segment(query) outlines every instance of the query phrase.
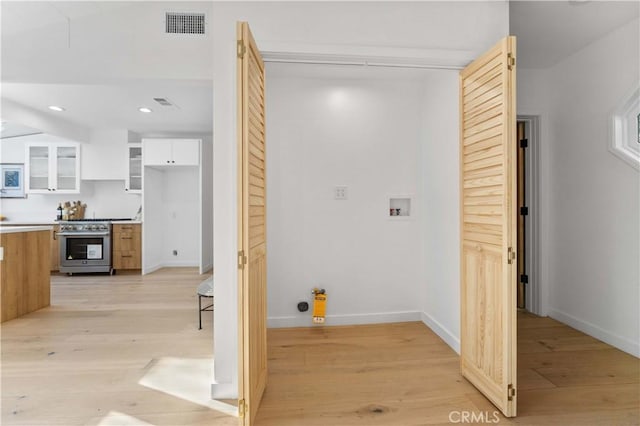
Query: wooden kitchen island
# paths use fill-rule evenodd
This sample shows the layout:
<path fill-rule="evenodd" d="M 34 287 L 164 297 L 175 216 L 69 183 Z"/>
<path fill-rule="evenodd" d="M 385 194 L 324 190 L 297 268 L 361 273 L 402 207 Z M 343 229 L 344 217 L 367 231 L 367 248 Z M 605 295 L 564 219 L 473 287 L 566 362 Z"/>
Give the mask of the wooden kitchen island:
<path fill-rule="evenodd" d="M 50 305 L 50 233 L 52 228 L 48 226 L 22 226 L 0 227 L 0 322 L 5 322 Z"/>

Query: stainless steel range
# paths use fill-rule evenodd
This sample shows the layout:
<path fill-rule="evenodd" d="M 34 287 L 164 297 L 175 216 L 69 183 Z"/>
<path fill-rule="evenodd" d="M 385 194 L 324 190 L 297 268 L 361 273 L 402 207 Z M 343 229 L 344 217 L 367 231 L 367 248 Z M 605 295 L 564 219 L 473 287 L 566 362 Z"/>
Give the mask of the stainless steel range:
<path fill-rule="evenodd" d="M 61 221 L 58 234 L 60 243 L 60 272 L 70 273 L 112 272 L 111 261 L 111 221 L 102 219 L 87 219 L 78 221 Z"/>

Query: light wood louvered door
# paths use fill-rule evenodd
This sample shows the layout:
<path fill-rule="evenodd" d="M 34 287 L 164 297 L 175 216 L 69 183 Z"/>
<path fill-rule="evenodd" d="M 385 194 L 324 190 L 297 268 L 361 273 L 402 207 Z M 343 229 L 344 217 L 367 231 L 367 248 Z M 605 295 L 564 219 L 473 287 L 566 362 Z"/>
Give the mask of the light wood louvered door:
<path fill-rule="evenodd" d="M 239 251 L 238 255 L 239 285 L 239 408 L 241 425 L 249 425 L 253 424 L 267 382 L 266 289 L 266 178 L 265 133 L 265 79 L 264 64 L 247 23 L 240 21 L 237 25 L 238 45 L 238 194 Z"/>
<path fill-rule="evenodd" d="M 464 69 L 460 74 L 461 152 L 461 373 L 508 417 L 516 416 L 516 262 L 516 159 L 515 70 L 515 37 L 507 37 Z"/>

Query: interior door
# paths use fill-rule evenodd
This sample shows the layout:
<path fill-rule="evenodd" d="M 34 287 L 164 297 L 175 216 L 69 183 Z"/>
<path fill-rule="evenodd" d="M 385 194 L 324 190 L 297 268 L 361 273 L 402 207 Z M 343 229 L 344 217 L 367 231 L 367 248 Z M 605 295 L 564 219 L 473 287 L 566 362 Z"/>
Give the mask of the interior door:
<path fill-rule="evenodd" d="M 266 191 L 265 124 L 265 81 L 264 64 L 247 23 L 240 21 L 237 25 L 238 47 L 238 171 L 239 251 L 238 255 L 239 277 L 239 343 L 239 406 L 241 425 L 249 425 L 253 423 L 267 380 L 266 294 Z"/>
<path fill-rule="evenodd" d="M 461 373 L 508 417 L 516 416 L 516 236 L 516 187 L 515 36 L 504 39 L 460 72 L 461 150 Z"/>

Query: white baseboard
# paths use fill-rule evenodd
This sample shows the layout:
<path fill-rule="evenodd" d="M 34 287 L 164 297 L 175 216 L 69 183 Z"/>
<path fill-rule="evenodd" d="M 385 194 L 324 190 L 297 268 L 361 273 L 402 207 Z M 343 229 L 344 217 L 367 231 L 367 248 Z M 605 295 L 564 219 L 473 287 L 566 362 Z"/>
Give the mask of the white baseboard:
<path fill-rule="evenodd" d="M 201 272 L 199 273 L 203 274 L 208 272 L 212 270 L 213 269 L 213 265 L 214 264 L 210 263 L 201 268 Z"/>
<path fill-rule="evenodd" d="M 236 383 L 211 383 L 211 399 L 238 399 L 238 387 Z"/>
<path fill-rule="evenodd" d="M 603 329 L 598 326 L 565 313 L 550 307 L 549 310 L 549 317 L 553 318 L 574 328 L 632 355 L 640 358 L 640 343 L 636 342 Z"/>
<path fill-rule="evenodd" d="M 166 261 L 162 263 L 162 267 L 199 267 L 199 263 L 196 261 L 192 261 L 186 260 L 188 261 Z"/>
<path fill-rule="evenodd" d="M 441 338 L 448 345 L 457 353 L 460 354 L 460 340 L 450 331 L 431 316 L 425 312 L 421 312 L 421 318 L 422 322 Z"/>
<path fill-rule="evenodd" d="M 164 266 L 161 264 L 157 264 L 149 267 L 143 267 L 142 271 L 142 275 L 144 275 L 149 274 L 158 270 L 162 268 Z"/>
<path fill-rule="evenodd" d="M 322 326 L 354 325 L 401 322 L 420 321 L 420 313 L 416 311 L 407 311 L 403 312 L 389 312 L 381 313 L 361 314 L 327 315 L 326 322 Z M 318 325 L 312 323 L 311 315 L 308 313 L 297 316 L 277 317 L 268 317 L 267 322 L 268 328 L 310 327 Z"/>
<path fill-rule="evenodd" d="M 174 267 L 196 267 L 200 266 L 196 263 L 188 261 L 177 261 L 173 262 L 165 262 L 161 263 L 148 267 L 142 269 L 142 275 L 150 274 L 151 273 L 163 268 Z"/>

